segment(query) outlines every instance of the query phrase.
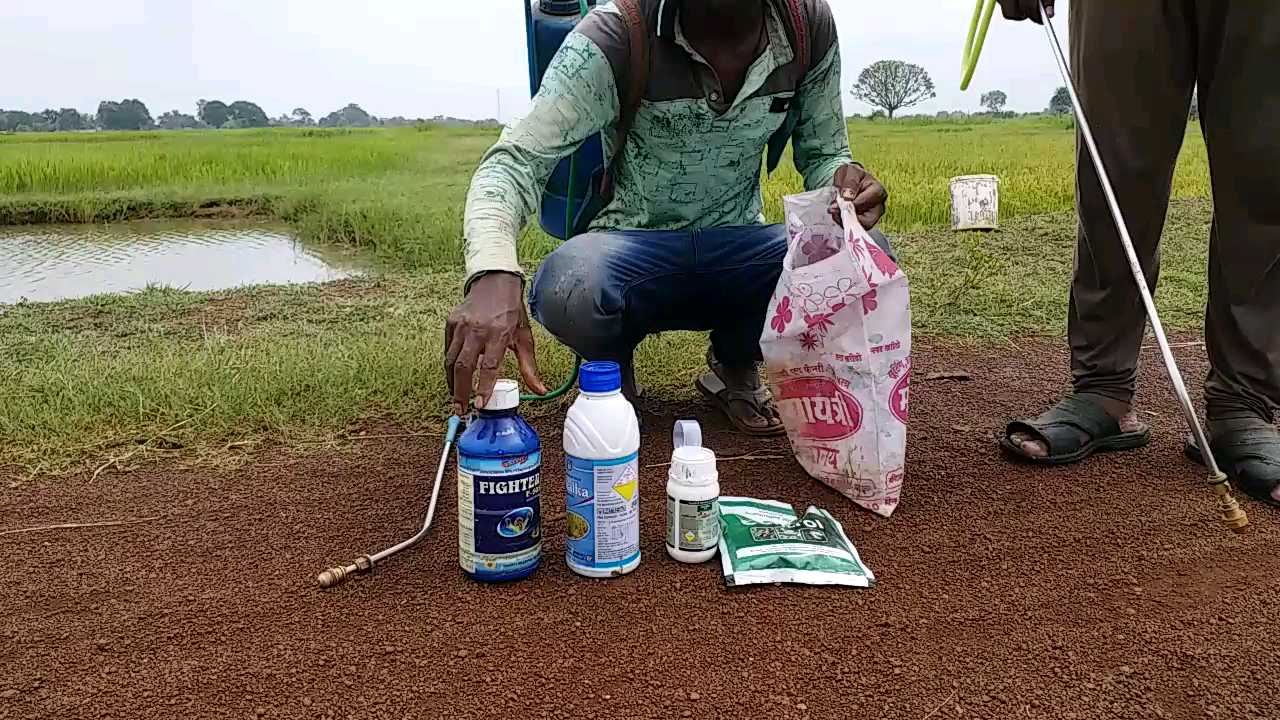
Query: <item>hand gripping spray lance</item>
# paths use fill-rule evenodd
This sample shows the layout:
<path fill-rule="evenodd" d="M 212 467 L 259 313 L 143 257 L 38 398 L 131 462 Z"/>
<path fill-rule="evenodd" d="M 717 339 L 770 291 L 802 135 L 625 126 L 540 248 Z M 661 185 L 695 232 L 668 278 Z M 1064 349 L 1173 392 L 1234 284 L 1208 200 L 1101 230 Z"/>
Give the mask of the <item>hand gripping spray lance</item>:
<path fill-rule="evenodd" d="M 1140 295 L 1161 353 L 1165 368 L 1184 416 L 1209 471 L 1209 482 L 1217 498 L 1220 521 L 1237 534 L 1244 532 L 1249 523 L 1247 515 L 1232 495 L 1227 476 L 1219 468 L 1210 449 L 1208 441 L 1173 355 L 1115 193 L 1073 82 L 1070 70 L 1053 24 L 1042 4 L 1039 9 L 1049 44 L 1069 93 L 1083 142 L 1086 146 L 1096 170 Z M 997 0 L 977 0 L 976 6 L 962 60 L 962 91 L 967 89 L 977 64 Z"/>

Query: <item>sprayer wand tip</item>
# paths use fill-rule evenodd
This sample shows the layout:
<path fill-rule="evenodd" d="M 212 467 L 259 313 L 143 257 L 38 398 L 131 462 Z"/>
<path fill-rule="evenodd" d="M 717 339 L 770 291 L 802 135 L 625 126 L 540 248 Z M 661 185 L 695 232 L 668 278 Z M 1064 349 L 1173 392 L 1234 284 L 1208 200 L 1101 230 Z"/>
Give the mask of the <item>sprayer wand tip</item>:
<path fill-rule="evenodd" d="M 1211 479 L 1215 494 L 1218 499 L 1218 508 L 1221 521 L 1236 534 L 1242 534 L 1246 532 L 1249 524 L 1249 520 L 1247 514 L 1232 495 L 1230 485 L 1224 473 L 1220 473 Z"/>
<path fill-rule="evenodd" d="M 368 573 L 373 567 L 372 559 L 367 556 L 362 556 L 348 564 L 328 569 L 317 576 L 317 584 L 323 589 L 331 589 L 342 584 L 358 575 Z"/>

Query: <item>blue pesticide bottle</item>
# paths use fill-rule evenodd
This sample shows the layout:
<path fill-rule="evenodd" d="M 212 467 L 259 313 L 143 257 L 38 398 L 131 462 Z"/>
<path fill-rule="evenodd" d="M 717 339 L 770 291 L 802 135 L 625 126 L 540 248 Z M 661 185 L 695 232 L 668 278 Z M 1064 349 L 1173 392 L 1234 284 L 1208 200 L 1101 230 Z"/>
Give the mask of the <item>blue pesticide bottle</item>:
<path fill-rule="evenodd" d="M 586 228 L 593 209 L 598 210 L 593 204 L 606 168 L 602 136 L 595 134 L 586 140 L 574 154 L 558 163 L 543 191 L 539 217 L 540 225 L 548 234 L 561 240 L 567 240 Z M 590 9 L 598 3 L 594 0 L 524 0 L 531 95 L 536 95 L 541 86 L 546 70 L 565 39 L 581 19 L 583 5 Z"/>
<path fill-rule="evenodd" d="M 513 380 L 499 380 L 485 408 L 477 408 L 477 415 L 458 442 L 458 516 L 459 562 L 465 574 L 480 582 L 502 582 L 525 579 L 539 567 L 542 541 L 540 493 L 541 444 L 536 432 L 518 413 L 519 387 Z"/>

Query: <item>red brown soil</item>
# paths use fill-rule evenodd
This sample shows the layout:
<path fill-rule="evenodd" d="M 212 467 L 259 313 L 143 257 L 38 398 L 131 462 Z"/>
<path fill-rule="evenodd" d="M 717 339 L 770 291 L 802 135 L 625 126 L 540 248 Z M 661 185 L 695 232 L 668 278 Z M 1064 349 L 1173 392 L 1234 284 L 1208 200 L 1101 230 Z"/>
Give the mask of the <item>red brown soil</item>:
<path fill-rule="evenodd" d="M 1259 718 L 1280 716 L 1280 514 L 1251 501 L 1252 532 L 1236 537 L 1217 524 L 1202 472 L 1179 455 L 1183 428 L 1152 354 L 1144 372 L 1143 406 L 1157 429 L 1152 448 L 1064 469 L 1032 469 L 1006 463 L 996 452 L 992 436 L 1008 417 L 1034 411 L 1061 390 L 1066 355 L 1058 343 L 1028 341 L 997 350 L 932 344 L 917 351 L 917 378 L 938 371 L 968 371 L 973 381 L 918 384 L 913 393 L 909 475 L 900 512 L 888 521 L 860 511 L 783 460 L 724 463 L 724 492 L 822 505 L 836 513 L 882 582 L 870 591 L 792 586 L 726 591 L 718 565 L 678 566 L 663 553 L 662 469 L 648 470 L 643 518 L 644 563 L 631 577 L 597 583 L 573 576 L 562 563 L 562 520 L 548 522 L 545 566 L 529 582 L 495 587 L 473 584 L 457 569 L 453 495 L 447 482 L 437 526 L 427 544 L 348 587 L 325 593 L 313 585 L 317 570 L 409 535 L 417 525 L 439 450 L 438 441 L 387 438 L 334 457 L 278 452 L 247 468 L 199 471 L 152 470 L 38 482 L 0 496 L 0 531 L 44 524 L 161 517 L 136 525 L 0 535 L 0 718 L 515 718 L 806 718 Z M 711 446 L 724 456 L 785 446 L 735 437 L 704 407 L 696 407 Z M 671 413 L 648 407 L 644 464 L 666 461 Z M 558 456 L 547 457 L 544 503 L 562 503 Z M 1201 349 L 1181 351 L 1193 374 L 1202 372 Z M 541 427 L 546 447 L 559 447 L 558 430 Z"/>

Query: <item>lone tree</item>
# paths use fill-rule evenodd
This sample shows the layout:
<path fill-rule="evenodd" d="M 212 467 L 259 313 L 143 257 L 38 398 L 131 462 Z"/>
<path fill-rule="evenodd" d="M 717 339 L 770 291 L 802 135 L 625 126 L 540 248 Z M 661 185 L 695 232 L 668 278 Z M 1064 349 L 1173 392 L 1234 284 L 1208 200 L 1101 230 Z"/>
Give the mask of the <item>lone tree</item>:
<path fill-rule="evenodd" d="M 141 130 L 153 128 L 154 122 L 145 104 L 136 99 L 127 99 L 119 102 L 103 101 L 99 105 L 97 115 L 100 127 L 105 130 Z"/>
<path fill-rule="evenodd" d="M 883 108 L 891 120 L 899 109 L 912 107 L 936 97 L 934 84 L 927 72 L 920 66 L 896 60 L 883 60 L 873 64 L 862 71 L 851 92 L 855 98 L 875 107 Z"/>
<path fill-rule="evenodd" d="M 323 127 L 369 127 L 374 124 L 372 117 L 357 104 L 351 103 L 341 109 L 334 111 L 320 120 L 319 125 Z"/>
<path fill-rule="evenodd" d="M 981 97 L 981 105 L 988 109 L 993 114 L 1000 113 L 1006 105 L 1008 100 L 1007 94 L 1002 91 L 997 90 L 985 93 Z"/>
<path fill-rule="evenodd" d="M 1071 114 L 1072 110 L 1070 95 L 1066 86 L 1061 86 L 1057 90 L 1050 101 L 1048 108 L 1048 112 L 1052 114 L 1061 115 Z"/>
<path fill-rule="evenodd" d="M 291 112 L 292 121 L 299 126 L 309 126 L 314 124 L 313 116 L 309 111 L 301 107 L 297 107 Z"/>
<path fill-rule="evenodd" d="M 218 100 L 208 101 L 201 99 L 197 104 L 197 116 L 200 121 L 212 128 L 220 128 L 231 119 L 231 115 L 228 106 L 224 103 Z"/>
<path fill-rule="evenodd" d="M 234 120 L 238 121 L 238 127 L 260 128 L 269 126 L 269 120 L 264 110 L 256 104 L 248 101 L 239 100 L 232 103 L 228 106 L 228 110 Z"/>

